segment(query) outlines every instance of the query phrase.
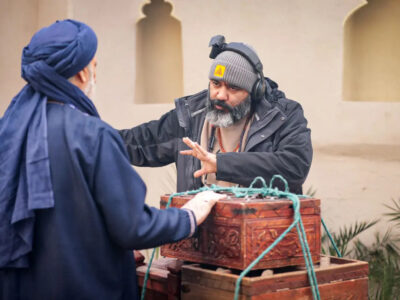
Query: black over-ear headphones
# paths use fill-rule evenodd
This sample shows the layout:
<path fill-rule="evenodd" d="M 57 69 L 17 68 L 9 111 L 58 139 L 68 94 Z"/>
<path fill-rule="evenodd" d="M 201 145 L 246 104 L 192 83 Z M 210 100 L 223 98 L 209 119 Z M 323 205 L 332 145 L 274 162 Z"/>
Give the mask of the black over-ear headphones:
<path fill-rule="evenodd" d="M 212 47 L 209 57 L 213 59 L 219 54 L 224 51 L 232 51 L 237 53 L 246 58 L 253 67 L 257 74 L 258 78 L 254 84 L 252 90 L 251 94 L 253 99 L 257 102 L 263 98 L 266 89 L 266 85 L 263 73 L 263 66 L 260 60 L 255 52 L 249 47 L 242 43 L 232 42 L 228 44 L 225 41 L 225 37 L 221 35 L 217 35 L 212 37 L 208 45 Z"/>

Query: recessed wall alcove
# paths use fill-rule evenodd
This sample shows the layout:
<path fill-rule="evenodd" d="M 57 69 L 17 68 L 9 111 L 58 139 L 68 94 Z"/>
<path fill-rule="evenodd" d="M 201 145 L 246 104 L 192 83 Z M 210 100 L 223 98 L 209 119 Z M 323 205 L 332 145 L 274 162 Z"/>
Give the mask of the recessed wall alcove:
<path fill-rule="evenodd" d="M 400 0 L 368 0 L 366 4 L 358 8 L 348 16 L 344 24 L 343 87 L 343 100 L 348 101 L 371 101 L 384 102 L 395 101 L 400 102 Z"/>
<path fill-rule="evenodd" d="M 136 25 L 136 70 L 135 103 L 139 104 L 150 103 L 173 103 L 174 99 L 183 95 L 183 66 L 182 49 L 181 26 L 180 21 L 171 15 L 172 9 L 172 4 L 163 0 L 152 0 L 148 3 L 142 6 L 142 11 L 145 17 L 139 20 Z"/>

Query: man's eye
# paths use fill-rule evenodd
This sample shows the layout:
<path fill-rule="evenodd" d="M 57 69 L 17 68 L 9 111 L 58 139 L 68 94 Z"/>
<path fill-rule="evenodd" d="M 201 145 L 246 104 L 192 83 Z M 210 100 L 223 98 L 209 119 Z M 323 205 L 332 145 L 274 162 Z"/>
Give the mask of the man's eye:
<path fill-rule="evenodd" d="M 220 82 L 215 80 L 212 81 L 213 85 L 218 86 L 220 85 Z"/>
<path fill-rule="evenodd" d="M 232 85 L 230 85 L 230 89 L 235 90 L 239 90 L 242 88 Z"/>

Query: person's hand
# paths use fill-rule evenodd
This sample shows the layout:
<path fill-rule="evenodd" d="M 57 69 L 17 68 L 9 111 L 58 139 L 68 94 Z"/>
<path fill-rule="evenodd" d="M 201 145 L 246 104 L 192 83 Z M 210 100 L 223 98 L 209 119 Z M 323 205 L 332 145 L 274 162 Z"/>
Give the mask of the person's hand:
<path fill-rule="evenodd" d="M 145 258 L 143 254 L 139 251 L 137 250 L 133 250 L 134 254 L 135 262 L 137 267 L 140 266 L 144 265 L 145 264 L 144 262 Z"/>
<path fill-rule="evenodd" d="M 191 150 L 184 150 L 179 152 L 183 155 L 192 155 L 192 156 L 197 158 L 198 159 L 202 162 L 202 168 L 199 170 L 195 171 L 193 175 L 196 178 L 209 173 L 216 173 L 217 169 L 217 164 L 216 155 L 212 153 L 208 152 L 197 143 L 186 137 L 185 138 L 184 136 L 183 141 L 187 146 L 191 148 Z"/>
<path fill-rule="evenodd" d="M 199 225 L 206 219 L 212 208 L 218 200 L 226 198 L 226 195 L 216 193 L 212 191 L 204 191 L 199 193 L 182 207 L 182 209 L 187 209 L 191 210 L 194 214 L 196 219 L 197 225 Z"/>

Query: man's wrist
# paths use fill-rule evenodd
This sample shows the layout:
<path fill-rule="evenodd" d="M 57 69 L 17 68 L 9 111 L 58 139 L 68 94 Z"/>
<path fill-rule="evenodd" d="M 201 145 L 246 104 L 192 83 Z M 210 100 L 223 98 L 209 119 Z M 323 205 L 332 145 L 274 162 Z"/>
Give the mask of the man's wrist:
<path fill-rule="evenodd" d="M 191 209 L 183 208 L 182 210 L 186 211 L 188 213 L 190 225 L 190 232 L 187 238 L 189 238 L 193 236 L 196 231 L 197 227 L 197 222 L 194 213 Z"/>

